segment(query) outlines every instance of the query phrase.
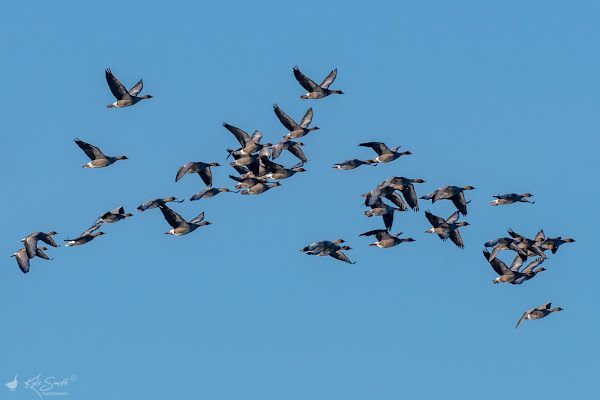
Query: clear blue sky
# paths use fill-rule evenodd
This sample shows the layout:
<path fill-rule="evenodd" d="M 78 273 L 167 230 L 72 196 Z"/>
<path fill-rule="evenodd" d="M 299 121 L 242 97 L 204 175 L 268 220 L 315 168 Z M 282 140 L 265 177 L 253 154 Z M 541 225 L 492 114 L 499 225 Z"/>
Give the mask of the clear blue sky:
<path fill-rule="evenodd" d="M 224 3 L 107 2 L 9 2 L 0 16 L 3 88 L 1 98 L 3 142 L 0 151 L 3 217 L 0 245 L 4 260 L 0 274 L 3 326 L 1 334 L 0 398 L 17 400 L 38 398 L 22 382 L 34 376 L 78 376 L 65 399 L 321 399 L 334 400 L 448 398 L 475 399 L 594 398 L 597 392 L 600 323 L 595 296 L 600 275 L 594 258 L 598 188 L 598 73 L 600 67 L 598 2 L 518 1 L 490 2 L 457 1 L 360 3 L 307 1 L 302 3 L 233 1 Z M 260 197 L 229 194 L 171 206 L 188 220 L 203 211 L 212 224 L 180 238 L 162 234 L 170 228 L 156 209 L 104 227 L 105 235 L 84 246 L 52 248 L 47 252 L 54 261 L 32 260 L 31 273 L 23 275 L 10 255 L 20 248 L 19 240 L 32 232 L 56 230 L 58 241 L 80 234 L 102 213 L 122 205 L 128 213 L 150 198 L 175 196 L 187 199 L 205 187 L 197 175 L 173 182 L 178 168 L 189 161 L 217 162 L 224 166 L 213 169 L 215 187 L 232 187 L 226 149 L 239 144 L 220 124 L 224 121 L 250 132 L 260 129 L 264 142 L 277 142 L 286 132 L 271 109 L 274 102 L 296 120 L 313 106 L 313 124 L 321 128 L 304 138 L 307 170 Z M 451 202 L 420 203 L 421 211 L 396 214 L 393 230 L 417 240 L 391 249 L 374 249 L 360 233 L 382 226 L 381 218 L 365 218 L 361 195 L 391 175 L 425 179 L 416 189 L 419 197 L 445 184 L 477 187 L 467 194 L 470 226 L 461 229 L 465 250 L 423 232 L 430 227 L 422 211 L 448 217 L 454 210 Z M 521 286 L 491 285 L 496 276 L 481 254 L 483 242 L 505 235 L 507 227 L 532 237 L 542 227 L 547 235 L 576 238 L 543 263 L 548 270 Z M 347 158 L 373 158 L 374 152 L 357 144 L 367 141 L 382 141 L 414 153 L 391 163 L 344 172 L 329 168 Z M 105 109 L 114 100 L 103 76 L 107 67 L 129 88 L 143 77 L 144 91 L 154 97 L 128 109 Z M 304 91 L 291 74 L 294 64 L 318 83 L 336 66 L 339 74 L 331 88 L 347 93 L 315 101 L 299 100 Z M 344 238 L 353 249 L 346 253 L 356 264 L 351 266 L 328 257 L 308 257 L 297 250 L 316 240 Z M 129 159 L 103 169 L 81 169 L 88 160 L 72 140 L 76 137 L 96 145 L 110 155 L 127 155 Z M 566 311 L 513 328 L 524 311 L 550 301 Z M 533 192 L 535 204 L 489 207 L 493 194 Z M 2 386 L 18 373 L 20 383 L 15 393 Z M 279 159 L 288 166 L 297 162 L 287 153 Z"/>

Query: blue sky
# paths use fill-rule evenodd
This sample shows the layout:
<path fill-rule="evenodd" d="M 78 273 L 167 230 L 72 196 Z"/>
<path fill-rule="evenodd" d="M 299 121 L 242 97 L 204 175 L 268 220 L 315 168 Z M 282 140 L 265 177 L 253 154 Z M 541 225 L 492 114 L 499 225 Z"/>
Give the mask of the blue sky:
<path fill-rule="evenodd" d="M 38 397 L 22 383 L 35 376 L 78 377 L 69 384 L 67 399 L 143 398 L 264 399 L 533 398 L 590 398 L 596 394 L 600 322 L 593 296 L 600 274 L 593 264 L 594 207 L 600 191 L 591 178 L 598 169 L 598 3 L 586 1 L 571 5 L 556 1 L 504 2 L 379 2 L 352 6 L 344 2 L 233 2 L 221 4 L 139 2 L 82 4 L 77 2 L 7 3 L 0 19 L 3 60 L 3 144 L 0 148 L 4 214 L 0 245 L 6 257 L 0 275 L 4 324 L 0 382 L 21 381 L 15 393 L 1 386 L 2 399 L 30 399 Z M 171 206 L 188 220 L 203 211 L 212 224 L 180 238 L 162 234 L 170 228 L 156 209 L 102 228 L 106 234 L 83 246 L 47 250 L 53 261 L 32 260 L 31 273 L 23 275 L 10 255 L 20 248 L 19 240 L 32 232 L 56 230 L 58 241 L 81 234 L 102 213 L 122 205 L 128 213 L 150 198 L 175 196 L 187 199 L 205 187 L 197 175 L 173 182 L 178 168 L 189 161 L 220 162 L 213 170 L 215 187 L 233 187 L 226 149 L 239 145 L 221 122 L 263 133 L 263 142 L 277 142 L 286 132 L 271 109 L 274 102 L 297 121 L 313 106 L 313 125 L 322 128 L 305 137 L 306 170 L 259 197 L 225 193 L 215 197 Z M 373 249 L 360 233 L 382 226 L 381 218 L 365 218 L 361 195 L 391 175 L 425 179 L 416 188 L 419 197 L 443 185 L 470 185 L 467 227 L 461 229 L 465 250 L 423 232 L 430 227 L 422 211 L 446 217 L 455 210 L 450 202 L 420 203 L 421 211 L 396 214 L 392 231 L 417 240 L 391 249 Z M 541 228 L 549 235 L 576 238 L 544 262 L 545 272 L 521 286 L 491 285 L 496 275 L 480 254 L 483 242 L 506 235 L 507 228 L 532 237 Z M 374 158 L 374 153 L 359 142 L 380 141 L 414 153 L 391 163 L 346 172 L 329 167 L 348 158 Z M 155 97 L 127 109 L 105 109 L 114 100 L 103 76 L 107 67 L 129 88 L 143 77 L 144 91 Z M 332 87 L 345 93 L 312 102 L 298 99 L 305 92 L 291 74 L 294 65 L 318 83 L 335 67 L 339 74 Z M 309 257 L 297 251 L 316 240 L 345 238 L 352 266 L 327 257 Z M 89 161 L 72 140 L 76 137 L 100 147 L 106 154 L 130 157 L 107 168 L 93 170 L 80 168 Z M 550 301 L 566 310 L 539 321 L 526 321 L 515 331 L 514 327 L 523 312 Z M 493 194 L 533 192 L 536 203 L 489 207 Z M 285 153 L 278 161 L 290 166 L 297 161 Z"/>

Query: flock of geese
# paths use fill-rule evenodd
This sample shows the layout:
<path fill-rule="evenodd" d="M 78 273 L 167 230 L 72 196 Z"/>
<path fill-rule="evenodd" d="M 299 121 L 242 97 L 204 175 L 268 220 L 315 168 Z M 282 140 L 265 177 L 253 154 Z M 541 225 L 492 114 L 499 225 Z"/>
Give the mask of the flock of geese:
<path fill-rule="evenodd" d="M 207 187 L 190 197 L 191 201 L 212 197 L 224 192 L 232 192 L 244 195 L 258 195 L 281 185 L 279 181 L 305 171 L 303 166 L 307 159 L 302 149 L 304 143 L 291 140 L 303 137 L 320 128 L 310 126 L 314 112 L 310 107 L 298 124 L 275 104 L 273 110 L 282 125 L 289 131 L 280 142 L 261 144 L 262 134 L 257 130 L 251 135 L 237 127 L 223 122 L 223 127 L 234 135 L 240 146 L 236 149 L 227 149 L 233 167 L 238 175 L 228 175 L 236 183 L 233 190 L 213 187 L 212 167 L 220 167 L 216 162 L 187 162 L 176 172 L 175 183 L 189 174 L 198 174 Z M 383 227 L 359 234 L 366 237 L 374 236 L 377 241 L 368 245 L 383 248 L 390 248 L 405 242 L 414 242 L 414 238 L 399 238 L 402 232 L 391 234 L 394 212 L 419 211 L 418 199 L 431 201 L 450 200 L 458 210 L 445 219 L 425 210 L 425 216 L 432 227 L 424 233 L 436 234 L 443 241 L 449 240 L 461 249 L 464 245 L 458 228 L 468 226 L 469 222 L 458 222 L 459 217 L 467 215 L 466 191 L 475 190 L 472 186 L 443 186 L 429 194 L 417 197 L 414 185 L 425 180 L 392 176 L 378 185 L 368 193 L 361 195 L 365 198 L 364 205 L 370 209 L 364 212 L 367 217 L 380 216 L 383 220 Z M 555 237 L 547 238 L 541 229 L 532 240 L 509 229 L 508 236 L 485 242 L 483 255 L 498 276 L 491 282 L 519 285 L 546 269 L 540 266 L 546 259 L 545 251 L 549 250 L 554 254 L 562 244 L 575 241 L 570 238 Z M 159 208 L 171 229 L 164 233 L 179 236 L 188 234 L 200 227 L 212 224 L 204 219 L 204 211 L 188 222 L 166 204 L 172 202 L 183 202 L 173 197 L 152 199 L 136 207 L 139 212 Z M 35 257 L 49 260 L 46 247 L 38 246 L 39 241 L 53 247 L 59 247 L 52 237 L 58 232 L 35 232 L 22 239 L 24 247 L 13 254 L 22 272 L 29 273 L 31 260 Z M 390 148 L 383 142 L 366 142 L 358 145 L 370 148 L 377 154 L 375 158 L 362 160 L 354 158 L 334 164 L 332 168 L 350 171 L 363 165 L 373 166 L 379 163 L 389 163 L 412 153 L 408 151 L 399 151 L 400 146 Z M 116 100 L 106 108 L 122 108 L 132 106 L 144 99 L 153 98 L 149 95 L 138 96 L 144 87 L 142 79 L 128 91 L 108 68 L 104 73 L 109 87 Z M 293 75 L 302 87 L 309 91 L 299 99 L 320 99 L 333 94 L 344 94 L 339 90 L 329 90 L 337 75 L 336 68 L 318 85 L 294 66 Z M 84 244 L 105 233 L 96 231 L 104 224 L 117 222 L 132 216 L 121 207 L 99 216 L 93 225 L 74 239 L 65 239 L 67 247 Z M 332 241 L 324 240 L 313 243 L 299 250 L 307 255 L 328 256 L 353 264 L 343 252 L 351 249 L 342 238 Z M 124 155 L 107 156 L 97 147 L 76 138 L 75 142 L 90 160 L 82 168 L 103 168 L 128 158 Z M 528 200 L 532 193 L 495 195 L 490 206 L 507 205 L 521 202 L 536 203 Z M 518 322 L 517 327 L 524 319 L 540 319 L 562 308 L 551 308 L 551 302 L 527 311 Z M 273 161 L 286 150 L 300 161 L 289 168 Z M 517 253 L 509 267 L 497 257 L 502 249 Z M 522 268 L 530 256 L 537 258 Z"/>

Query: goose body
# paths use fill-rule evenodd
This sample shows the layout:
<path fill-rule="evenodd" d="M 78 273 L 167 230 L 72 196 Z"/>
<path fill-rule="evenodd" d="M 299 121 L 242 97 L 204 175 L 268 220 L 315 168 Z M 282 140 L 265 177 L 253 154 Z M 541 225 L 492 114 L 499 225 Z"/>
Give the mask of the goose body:
<path fill-rule="evenodd" d="M 164 204 L 160 204 L 159 207 L 164 217 L 168 224 L 174 228 L 164 233 L 177 236 L 181 236 L 192 232 L 201 226 L 210 225 L 211 223 L 204 220 L 204 212 L 188 222 L 184 220 L 181 216 Z"/>
<path fill-rule="evenodd" d="M 398 152 L 399 146 L 395 147 L 391 149 L 387 147 L 384 143 L 380 142 L 367 142 L 359 144 L 359 146 L 368 147 L 372 148 L 378 155 L 377 157 L 369 161 L 372 163 L 387 163 L 397 159 L 404 155 L 408 155 L 413 154 L 409 151 Z"/>
<path fill-rule="evenodd" d="M 555 308 L 550 308 L 552 303 L 547 303 L 539 307 L 526 311 L 522 316 L 515 327 L 515 330 L 519 326 L 521 322 L 527 319 L 540 319 L 545 317 L 549 315 L 550 313 L 558 311 L 562 311 L 563 309 L 559 307 Z"/>
<path fill-rule="evenodd" d="M 85 153 L 91 160 L 90 162 L 82 166 L 84 168 L 102 168 L 111 165 L 119 160 L 129 159 L 125 156 L 116 156 L 118 157 L 107 156 L 102 153 L 99 148 L 88 143 L 82 141 L 76 138 L 74 141 Z"/>

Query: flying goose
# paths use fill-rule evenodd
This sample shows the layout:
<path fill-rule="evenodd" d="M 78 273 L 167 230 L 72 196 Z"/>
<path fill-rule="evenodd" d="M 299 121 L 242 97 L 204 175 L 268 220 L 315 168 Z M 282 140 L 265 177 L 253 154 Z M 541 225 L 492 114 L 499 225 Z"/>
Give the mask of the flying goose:
<path fill-rule="evenodd" d="M 522 316 L 515 327 L 515 330 L 519 326 L 521 322 L 527 319 L 540 319 L 545 317 L 551 313 L 557 311 L 562 311 L 563 309 L 559 307 L 553 308 L 551 310 L 551 303 L 547 303 L 539 307 L 526 311 Z"/>
<path fill-rule="evenodd" d="M 164 204 L 160 204 L 159 207 L 164 216 L 165 219 L 168 223 L 173 229 L 164 233 L 172 235 L 181 236 L 189 233 L 201 226 L 210 225 L 211 223 L 207 221 L 203 221 L 204 217 L 204 212 L 188 222 L 187 222 L 178 214 Z"/>
<path fill-rule="evenodd" d="M 82 166 L 84 168 L 100 168 L 108 166 L 114 163 L 118 160 L 122 160 L 129 159 L 125 156 L 118 156 L 116 157 L 106 156 L 101 152 L 99 148 L 87 143 L 80 140 L 76 138 L 74 140 L 76 144 L 80 147 L 91 160 L 90 162 Z"/>
<path fill-rule="evenodd" d="M 323 81 L 320 86 L 300 72 L 297 66 L 293 66 L 293 72 L 295 77 L 302 87 L 308 91 L 308 93 L 300 97 L 300 99 L 320 99 L 327 96 L 331 94 L 343 94 L 343 92 L 339 90 L 330 90 L 328 89 L 331 83 L 335 80 L 337 73 L 337 69 L 334 69 Z"/>
<path fill-rule="evenodd" d="M 348 246 L 338 246 L 345 241 L 341 239 L 333 241 L 324 241 L 316 242 L 300 250 L 302 252 L 309 255 L 322 256 L 330 256 L 334 258 L 345 262 L 351 264 L 353 264 L 341 250 L 349 250 L 352 248 Z"/>
<path fill-rule="evenodd" d="M 374 166 L 378 165 L 370 160 L 349 159 L 333 165 L 332 168 L 334 168 L 342 170 L 349 170 L 354 169 L 362 165 L 369 165 Z"/>
<path fill-rule="evenodd" d="M 121 108 L 131 106 L 144 99 L 152 98 L 151 94 L 140 97 L 137 96 L 141 91 L 143 87 L 143 81 L 141 80 L 127 92 L 126 88 L 121 83 L 112 73 L 110 69 L 106 69 L 105 74 L 108 85 L 112 93 L 117 100 L 117 101 L 107 106 L 107 108 Z"/>
<path fill-rule="evenodd" d="M 121 206 L 112 211 L 106 212 L 103 214 L 98 218 L 98 222 L 103 223 L 113 223 L 129 217 L 133 216 L 133 214 L 127 213 L 125 213 L 124 208 Z"/>
<path fill-rule="evenodd" d="M 445 220 L 442 218 L 434 215 L 426 210 L 425 215 L 433 227 L 424 232 L 427 233 L 436 233 L 444 241 L 449 238 L 456 246 L 462 249 L 464 246 L 462 238 L 457 228 L 463 226 L 471 225 L 466 222 L 456 222 L 460 216 L 458 210 Z"/>
<path fill-rule="evenodd" d="M 427 195 L 420 197 L 420 199 L 431 200 L 432 204 L 441 199 L 448 199 L 452 201 L 455 206 L 460 212 L 463 216 L 467 216 L 467 204 L 471 201 L 467 202 L 465 199 L 463 192 L 465 190 L 474 190 L 475 188 L 471 186 L 460 187 L 456 186 L 450 186 L 446 185 L 441 187 L 433 192 Z"/>
<path fill-rule="evenodd" d="M 358 236 L 373 236 L 373 235 L 377 238 L 377 242 L 369 244 L 369 246 L 375 246 L 381 248 L 390 248 L 404 242 L 412 242 L 416 240 L 410 238 L 403 238 L 401 239 L 397 237 L 403 233 L 401 232 L 391 235 L 387 230 L 383 229 L 376 229 L 361 234 Z"/>
<path fill-rule="evenodd" d="M 176 175 L 175 182 L 179 180 L 186 174 L 191 174 L 198 173 L 202 180 L 208 187 L 212 187 L 212 173 L 210 167 L 213 166 L 221 166 L 217 163 L 191 162 L 189 162 L 181 166 Z"/>
<path fill-rule="evenodd" d="M 398 211 L 406 211 L 407 207 L 405 203 L 399 194 L 395 193 L 396 189 L 390 186 L 386 185 L 385 186 L 385 182 L 379 185 L 368 193 L 360 195 L 366 198 L 364 204 L 369 207 L 374 205 L 379 200 L 385 197 L 398 207 Z"/>
<path fill-rule="evenodd" d="M 54 239 L 50 236 L 58 234 L 54 231 L 45 233 L 43 232 L 35 232 L 20 240 L 20 242 L 24 242 L 24 244 L 28 257 L 31 258 L 35 257 L 38 249 L 37 242 L 40 240 L 49 245 L 55 247 L 61 247 L 53 240 Z"/>
<path fill-rule="evenodd" d="M 513 193 L 505 194 L 492 196 L 496 199 L 490 202 L 491 206 L 494 206 L 512 204 L 518 202 L 526 202 L 532 204 L 536 203 L 534 201 L 530 202 L 525 198 L 534 196 L 532 194 L 526 193 L 521 195 Z"/>
<path fill-rule="evenodd" d="M 207 188 L 197 193 L 190 198 L 190 201 L 193 201 L 198 200 L 204 198 L 208 198 L 213 197 L 222 192 L 229 192 L 238 193 L 236 192 L 231 191 L 227 188 Z"/>
<path fill-rule="evenodd" d="M 539 245 L 542 249 L 547 250 L 551 250 L 552 254 L 555 254 L 558 249 L 558 247 L 565 243 L 571 243 L 576 241 L 572 238 L 568 238 L 562 239 L 562 237 L 556 237 L 554 238 L 544 238 L 540 245 Z M 543 230 L 542 232 L 542 238 L 543 236 Z"/>
<path fill-rule="evenodd" d="M 137 211 L 142 212 L 146 210 L 156 208 L 161 204 L 163 204 L 167 202 L 176 202 L 180 203 L 184 201 L 185 200 L 178 200 L 174 197 L 169 197 L 171 198 L 163 198 L 165 199 L 157 198 L 153 199 L 146 202 L 136 208 Z"/>
<path fill-rule="evenodd" d="M 368 142 L 359 144 L 359 146 L 368 147 L 372 148 L 379 156 L 369 161 L 372 163 L 387 163 L 397 159 L 404 155 L 408 155 L 413 154 L 408 151 L 398 152 L 399 146 L 395 147 L 391 149 L 387 147 L 384 143 L 380 142 Z"/>
<path fill-rule="evenodd" d="M 17 261 L 19 267 L 23 273 L 28 273 L 30 269 L 30 259 L 27 254 L 27 250 L 25 248 L 21 248 L 21 249 L 14 253 L 11 257 L 15 257 Z M 53 260 L 50 258 L 42 251 L 48 249 L 45 247 L 38 247 L 35 256 L 48 260 Z"/>
<path fill-rule="evenodd" d="M 101 224 L 97 222 L 91 227 L 79 236 L 73 239 L 65 239 L 64 241 L 68 242 L 65 247 L 70 247 L 76 245 L 81 245 L 89 242 L 96 237 L 104 234 L 103 232 L 99 232 L 93 233 L 100 228 Z"/>
<path fill-rule="evenodd" d="M 312 122 L 313 113 L 312 108 L 308 109 L 301 121 L 299 125 L 275 104 L 273 107 L 275 113 L 280 121 L 284 126 L 284 127 L 291 132 L 284 136 L 283 137 L 285 140 L 302 137 L 306 135 L 311 131 L 319 129 L 318 127 L 314 127 L 308 128 L 308 125 Z"/>

